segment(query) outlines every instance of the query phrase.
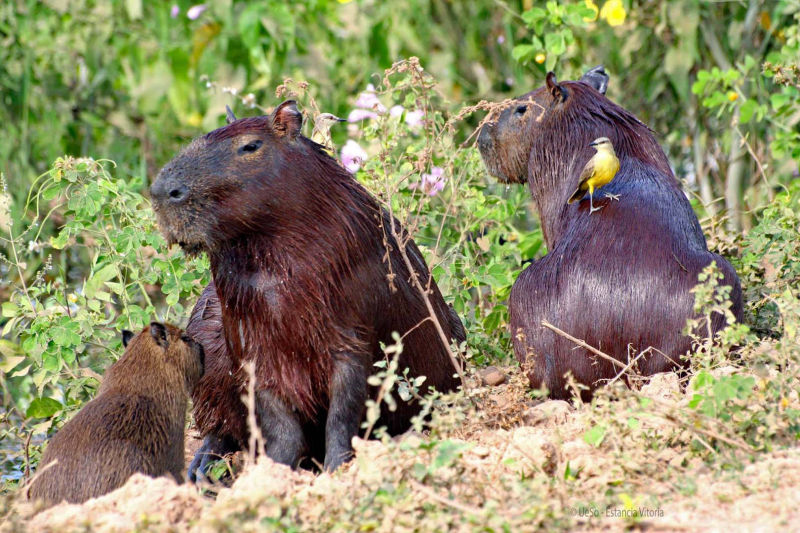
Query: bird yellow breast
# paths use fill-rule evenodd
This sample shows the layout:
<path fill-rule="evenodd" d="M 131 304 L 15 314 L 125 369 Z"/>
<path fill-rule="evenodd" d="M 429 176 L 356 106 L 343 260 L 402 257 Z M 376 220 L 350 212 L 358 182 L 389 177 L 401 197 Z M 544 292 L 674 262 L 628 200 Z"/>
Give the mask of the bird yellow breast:
<path fill-rule="evenodd" d="M 594 189 L 601 187 L 612 181 L 614 177 L 619 169 L 619 161 L 615 154 L 603 150 L 597 152 L 593 158 L 594 170 L 592 177 L 587 180 L 587 185 Z"/>

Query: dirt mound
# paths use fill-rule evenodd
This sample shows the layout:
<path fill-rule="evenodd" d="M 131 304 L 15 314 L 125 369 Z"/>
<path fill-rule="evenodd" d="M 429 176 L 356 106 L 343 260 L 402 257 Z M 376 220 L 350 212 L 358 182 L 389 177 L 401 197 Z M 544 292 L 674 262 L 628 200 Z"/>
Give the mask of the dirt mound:
<path fill-rule="evenodd" d="M 637 425 L 630 422 L 629 404 L 622 400 L 592 405 L 533 400 L 518 369 L 502 369 L 508 379 L 496 386 L 475 386 L 461 403 L 435 412 L 431 430 L 423 434 L 412 431 L 395 439 L 355 440 L 356 458 L 333 475 L 294 471 L 265 459 L 246 467 L 230 488 L 219 488 L 215 494 L 189 485 L 178 486 L 169 480 L 134 476 L 123 488 L 79 506 L 63 504 L 34 516 L 29 504 L 18 504 L 3 526 L 2 531 L 159 531 L 192 532 L 289 530 L 445 531 L 571 529 L 598 531 L 619 531 L 642 528 L 655 531 L 785 529 L 800 521 L 800 512 L 792 503 L 800 486 L 800 450 L 792 449 L 754 456 L 743 469 L 720 469 L 693 456 L 685 447 L 665 445 L 651 451 L 645 446 L 629 449 L 631 436 L 610 432 L 603 438 L 586 437 L 603 408 L 602 421 L 618 418 L 624 428 L 630 423 L 635 438 L 652 431 L 656 443 L 671 438 L 659 420 Z M 674 375 L 657 375 L 633 397 L 684 409 L 688 398 Z M 189 438 L 187 447 L 198 444 Z"/>

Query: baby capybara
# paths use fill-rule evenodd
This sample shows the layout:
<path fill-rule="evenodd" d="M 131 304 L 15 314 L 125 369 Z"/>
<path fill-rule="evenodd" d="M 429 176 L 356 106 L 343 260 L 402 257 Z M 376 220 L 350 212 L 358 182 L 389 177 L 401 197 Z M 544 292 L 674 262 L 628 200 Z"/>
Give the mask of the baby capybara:
<path fill-rule="evenodd" d="M 170 243 L 179 243 L 187 253 L 208 252 L 213 278 L 193 311 L 188 330 L 204 345 L 209 370 L 193 395 L 195 419 L 206 440 L 190 466 L 190 476 L 215 456 L 247 445 L 248 432 L 241 398 L 247 378 L 241 367 L 246 361 L 255 361 L 256 414 L 269 458 L 295 467 L 304 456 L 320 461 L 331 471 L 352 456 L 351 440 L 359 431 L 367 398 L 376 391 L 368 387 L 367 377 L 377 370 L 372 364 L 385 358 L 380 343 L 392 344 L 392 331 L 403 336 L 403 351 L 398 360 L 401 372 L 408 367 L 408 377 L 427 376 L 421 390 L 451 391 L 459 385 L 447 343 L 466 339 L 461 322 L 444 301 L 415 243 L 358 182 L 318 145 L 301 134 L 302 117 L 293 100 L 280 104 L 271 115 L 240 119 L 195 140 L 161 170 L 150 191 L 161 230 Z M 379 423 L 395 434 L 406 430 L 420 405 L 397 399 L 397 410 L 383 409 Z M 415 277 L 423 287 L 442 332 L 433 323 L 423 294 L 413 285 Z M 407 253 L 405 258 L 392 234 L 392 226 L 401 237 Z"/>
<path fill-rule="evenodd" d="M 107 370 L 97 395 L 58 431 L 49 443 L 39 464 L 39 472 L 29 489 L 30 500 L 42 500 L 47 507 L 64 501 L 78 503 L 107 493 L 122 486 L 132 474 L 137 472 L 152 476 L 171 475 L 178 483 L 183 482 L 184 460 L 184 433 L 188 398 L 203 373 L 203 347 L 172 325 L 153 322 L 137 335 L 123 331 L 123 341 L 126 345 L 124 355 Z"/>
<path fill-rule="evenodd" d="M 581 396 L 588 401 L 594 389 L 617 374 L 637 353 L 654 347 L 636 363 L 639 373 L 646 376 L 686 366 L 681 358 L 690 348 L 690 338 L 683 333 L 688 319 L 693 316 L 694 295 L 689 291 L 698 283 L 698 274 L 713 260 L 731 288 L 732 311 L 739 320 L 742 315 L 742 296 L 738 278 L 728 261 L 709 251 L 698 220 L 654 135 L 639 119 L 604 96 L 608 79 L 601 66 L 592 70 L 579 81 L 557 82 L 553 73 L 548 73 L 545 86 L 518 98 L 516 104 L 504 110 L 496 121 L 484 126 L 477 141 L 488 171 L 504 183 L 527 183 L 538 210 L 548 254 L 527 267 L 514 283 L 509 301 L 510 323 L 516 358 L 530 367 L 529 377 L 532 387 L 546 386 L 552 398 L 568 398 L 566 374 L 571 372 L 577 382 L 587 387 Z M 615 179 L 594 195 L 594 204 L 603 208 L 591 214 L 589 198 L 571 204 L 567 202 L 577 187 L 582 168 L 595 152 L 590 143 L 601 136 L 610 138 L 621 165 Z M 614 365 L 542 325 L 543 319 L 625 364 Z M 725 326 L 724 316 L 716 314 L 713 321 L 713 332 Z M 619 195 L 618 202 L 603 197 L 605 192 Z"/>

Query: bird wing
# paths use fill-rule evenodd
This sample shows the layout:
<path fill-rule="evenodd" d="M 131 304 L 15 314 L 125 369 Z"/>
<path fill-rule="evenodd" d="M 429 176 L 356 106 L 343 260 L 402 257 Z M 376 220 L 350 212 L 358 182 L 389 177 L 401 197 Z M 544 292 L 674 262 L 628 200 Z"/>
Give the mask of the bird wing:
<path fill-rule="evenodd" d="M 594 162 L 592 157 L 587 163 L 583 169 L 579 179 L 579 185 L 568 201 L 569 204 L 579 200 L 584 196 L 585 192 L 588 188 L 586 184 L 589 179 L 594 176 Z"/>

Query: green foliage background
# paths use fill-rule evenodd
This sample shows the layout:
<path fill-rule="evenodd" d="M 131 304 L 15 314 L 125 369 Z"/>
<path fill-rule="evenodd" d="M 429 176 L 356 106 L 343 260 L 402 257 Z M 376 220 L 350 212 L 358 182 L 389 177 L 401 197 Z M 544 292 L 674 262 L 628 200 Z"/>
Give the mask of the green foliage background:
<path fill-rule="evenodd" d="M 427 121 L 420 129 L 388 117 L 333 132 L 338 147 L 351 137 L 369 149 L 370 159 L 358 176 L 412 227 L 446 296 L 465 318 L 476 365 L 510 358 L 504 301 L 524 261 L 545 253 L 525 189 L 500 187 L 488 178 L 469 139 L 483 114 L 457 112 L 465 106 L 519 95 L 540 85 L 548 68 L 562 79 L 575 79 L 586 69 L 602 62 L 612 77 L 608 96 L 631 110 L 655 131 L 698 210 L 714 246 L 735 261 L 748 295 L 750 326 L 761 336 L 779 336 L 783 324 L 776 294 L 795 299 L 800 271 L 798 216 L 800 4 L 797 0 L 724 2 L 633 0 L 619 2 L 625 21 L 613 21 L 591 2 L 532 2 L 413 0 L 406 2 L 301 0 L 252 2 L 225 0 L 210 3 L 195 21 L 186 16 L 191 4 L 180 0 L 175 18 L 168 3 L 140 1 L 12 0 L 0 4 L 0 159 L 5 195 L 0 203 L 2 404 L 0 467 L 18 472 L 21 458 L 19 443 L 32 433 L 39 439 L 92 396 L 99 374 L 120 353 L 119 328 L 138 329 L 155 317 L 181 323 L 210 274 L 205 259 L 187 260 L 179 250 L 168 251 L 155 226 L 145 191 L 160 168 L 191 137 L 222 125 L 226 103 L 242 117 L 277 104 L 276 88 L 288 78 L 310 82 L 306 91 L 289 84 L 310 116 L 320 110 L 346 117 L 369 82 L 376 85 L 384 104 L 424 110 Z M 431 199 L 408 187 L 433 165 L 444 167 L 448 182 L 443 192 Z M 410 55 L 418 57 L 428 77 L 401 71 L 385 83 L 384 70 Z"/>

